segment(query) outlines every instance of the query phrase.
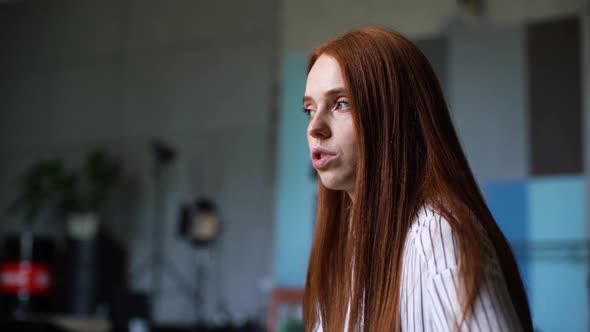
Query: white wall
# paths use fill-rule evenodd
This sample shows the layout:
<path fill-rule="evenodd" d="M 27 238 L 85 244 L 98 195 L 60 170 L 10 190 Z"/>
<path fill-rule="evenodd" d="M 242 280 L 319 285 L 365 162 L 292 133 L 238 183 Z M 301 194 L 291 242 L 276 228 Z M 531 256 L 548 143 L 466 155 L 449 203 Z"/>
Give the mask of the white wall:
<path fill-rule="evenodd" d="M 14 195 L 13 179 L 38 158 L 62 156 L 76 162 L 91 147 L 102 144 L 123 158 L 127 175 L 125 201 L 116 202 L 120 210 L 104 222 L 130 250 L 130 262 L 134 267 L 149 256 L 153 207 L 152 156 L 147 142 L 156 135 L 174 145 L 179 150 L 179 159 L 165 174 L 167 199 L 165 225 L 166 253 L 194 285 L 195 250 L 175 237 L 178 204 L 202 194 L 210 196 L 217 202 L 224 224 L 219 249 L 214 254 L 210 280 L 207 284 L 208 316 L 212 316 L 218 295 L 224 297 L 233 315 L 253 315 L 264 305 L 264 299 L 257 286 L 271 271 L 273 180 L 273 92 L 275 25 L 274 2 L 270 0 L 242 1 L 107 1 L 33 1 L 0 5 L 0 36 L 3 46 L 0 55 L 0 149 L 3 161 L 0 165 L 0 207 Z M 195 320 L 194 309 L 168 279 L 165 294 L 155 304 L 155 318 L 162 322 L 190 322 Z M 136 274 L 131 280 L 134 288 L 145 289 L 149 284 L 149 270 Z M 60 234 L 60 223 L 47 223 L 42 232 Z M 16 229 L 17 219 L 4 219 L 3 229 Z"/>
<path fill-rule="evenodd" d="M 386 25 L 391 27 L 410 37 L 427 36 L 439 33 L 446 25 L 447 21 L 457 10 L 457 1 L 449 0 L 376 0 L 368 1 L 346 0 L 278 0 L 280 7 L 281 41 L 281 49 L 288 51 L 300 51 L 314 48 L 323 42 L 355 27 L 371 24 Z"/>
<path fill-rule="evenodd" d="M 525 58 L 526 54 L 525 33 L 523 26 L 495 27 L 483 25 L 466 26 L 455 23 L 448 31 L 448 87 L 449 103 L 453 119 L 469 161 L 477 179 L 482 183 L 489 179 L 507 179 L 526 178 L 528 172 L 527 95 Z M 498 163 L 497 160 L 510 161 Z"/>
<path fill-rule="evenodd" d="M 512 23 L 521 23 L 525 21 L 531 21 L 566 16 L 575 15 L 590 3 L 588 0 L 490 0 L 485 2 L 487 14 L 491 21 L 503 24 Z"/>
<path fill-rule="evenodd" d="M 469 3 L 482 3 L 482 8 L 478 14 L 482 17 L 475 20 L 500 24 L 522 24 L 529 21 L 576 14 L 582 8 L 590 3 L 588 0 L 496 0 L 474 1 L 434 0 L 373 0 L 369 1 L 347 0 L 278 0 L 280 9 L 281 49 L 291 51 L 311 49 L 320 43 L 355 27 L 370 24 L 387 25 L 412 38 L 421 38 L 442 33 L 447 29 L 448 24 L 459 17 L 468 17 L 472 19 L 474 14 L 469 8 Z"/>

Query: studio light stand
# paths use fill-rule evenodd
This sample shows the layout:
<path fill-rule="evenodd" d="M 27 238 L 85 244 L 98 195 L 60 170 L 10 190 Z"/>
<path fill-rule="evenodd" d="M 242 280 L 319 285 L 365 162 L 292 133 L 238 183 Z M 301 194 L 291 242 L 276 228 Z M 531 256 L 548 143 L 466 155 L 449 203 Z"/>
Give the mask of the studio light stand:
<path fill-rule="evenodd" d="M 163 293 L 163 286 L 164 276 L 166 275 L 174 282 L 175 286 L 196 308 L 197 312 L 201 310 L 202 302 L 201 295 L 183 275 L 173 262 L 166 257 L 165 252 L 165 184 L 163 180 L 163 175 L 168 166 L 173 163 L 176 158 L 176 153 L 174 149 L 160 140 L 152 140 L 151 146 L 154 157 L 154 169 L 153 178 L 155 187 L 154 192 L 151 243 L 151 254 L 134 269 L 129 273 L 133 276 L 139 273 L 145 273 L 147 269 L 150 274 L 150 282 L 149 293 L 153 307 L 155 302 Z"/>

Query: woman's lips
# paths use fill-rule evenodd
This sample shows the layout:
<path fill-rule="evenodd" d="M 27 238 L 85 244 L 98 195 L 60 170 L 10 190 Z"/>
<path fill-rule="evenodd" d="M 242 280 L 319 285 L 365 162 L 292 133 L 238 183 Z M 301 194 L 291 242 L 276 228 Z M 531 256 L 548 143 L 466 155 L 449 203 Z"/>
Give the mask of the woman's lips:
<path fill-rule="evenodd" d="M 337 158 L 337 154 L 333 152 L 326 149 L 324 148 L 318 147 L 313 149 L 312 154 L 312 159 L 313 167 L 318 170 L 324 168 L 333 160 Z"/>

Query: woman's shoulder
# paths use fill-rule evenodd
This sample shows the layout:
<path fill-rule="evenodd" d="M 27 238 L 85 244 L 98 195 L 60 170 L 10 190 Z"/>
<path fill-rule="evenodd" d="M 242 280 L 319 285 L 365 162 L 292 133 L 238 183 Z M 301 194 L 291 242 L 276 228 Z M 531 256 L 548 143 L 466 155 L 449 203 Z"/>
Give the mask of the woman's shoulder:
<path fill-rule="evenodd" d="M 430 205 L 423 205 L 419 210 L 414 219 L 409 231 L 407 238 L 405 251 L 408 253 L 415 251 L 423 262 L 424 267 L 432 275 L 436 275 L 444 272 L 448 270 L 458 268 L 460 257 L 459 241 L 461 235 L 455 231 L 448 220 L 438 211 Z M 490 241 L 483 229 L 479 229 L 479 238 L 483 255 L 486 262 L 486 270 L 498 270 L 497 258 Z M 477 220 L 471 221 L 477 223 Z M 405 258 L 409 257 L 407 253 Z"/>
<path fill-rule="evenodd" d="M 458 239 L 449 222 L 444 216 L 429 205 L 422 205 L 416 215 L 411 226 L 406 240 L 405 259 L 415 256 L 419 257 L 423 262 L 425 268 L 432 274 L 438 274 L 450 269 L 457 268 L 459 263 Z"/>

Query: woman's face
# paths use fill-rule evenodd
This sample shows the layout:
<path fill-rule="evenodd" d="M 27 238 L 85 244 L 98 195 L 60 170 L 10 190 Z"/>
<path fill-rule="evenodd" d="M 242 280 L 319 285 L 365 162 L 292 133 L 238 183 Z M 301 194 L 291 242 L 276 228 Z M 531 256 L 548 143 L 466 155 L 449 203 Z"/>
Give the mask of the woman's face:
<path fill-rule="evenodd" d="M 303 102 L 304 109 L 310 119 L 307 131 L 308 142 L 313 166 L 318 172 L 321 181 L 325 187 L 334 190 L 344 190 L 353 198 L 355 188 L 357 157 L 357 146 L 356 135 L 348 97 L 339 65 L 335 58 L 322 54 L 317 60 L 309 72 Z"/>

